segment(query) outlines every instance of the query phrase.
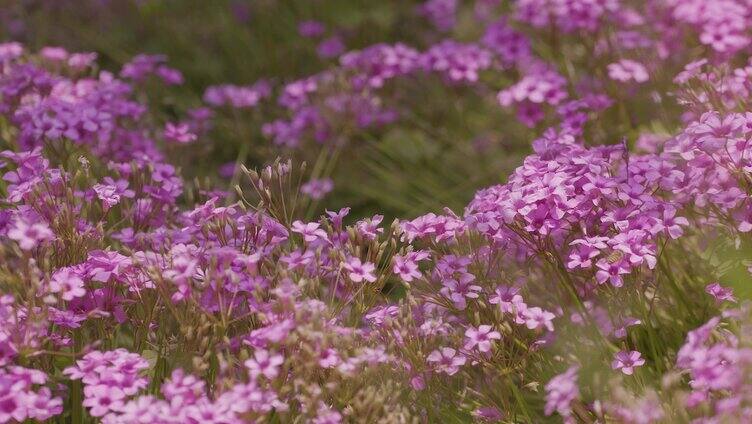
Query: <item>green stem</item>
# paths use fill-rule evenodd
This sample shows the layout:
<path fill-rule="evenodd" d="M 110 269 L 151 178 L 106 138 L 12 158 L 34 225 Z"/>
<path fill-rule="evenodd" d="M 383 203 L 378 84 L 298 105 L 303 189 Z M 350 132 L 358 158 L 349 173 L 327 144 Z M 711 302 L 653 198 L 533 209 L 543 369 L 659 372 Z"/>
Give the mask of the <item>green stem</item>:
<path fill-rule="evenodd" d="M 71 414 L 71 423 L 76 424 L 84 424 L 84 415 L 82 401 L 82 385 L 81 380 L 73 380 L 71 383 L 70 392 Z M 74 343 L 74 354 L 76 354 L 82 350 L 82 343 L 81 336 L 78 331 L 75 331 L 73 335 Z"/>

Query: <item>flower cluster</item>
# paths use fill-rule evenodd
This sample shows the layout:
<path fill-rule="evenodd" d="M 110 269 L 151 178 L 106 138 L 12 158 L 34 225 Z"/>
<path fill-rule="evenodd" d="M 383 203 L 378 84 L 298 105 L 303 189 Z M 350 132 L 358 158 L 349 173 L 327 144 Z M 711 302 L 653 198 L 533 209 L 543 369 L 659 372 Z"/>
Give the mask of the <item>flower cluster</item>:
<path fill-rule="evenodd" d="M 116 72 L 101 69 L 95 53 L 71 53 L 57 46 L 31 52 L 17 42 L 0 44 L 0 385 L 0 422 L 42 421 L 123 423 L 378 422 L 538 422 L 554 416 L 568 422 L 746 422 L 752 418 L 752 346 L 748 297 L 735 281 L 751 273 L 752 193 L 752 62 L 744 55 L 749 39 L 749 1 L 519 0 L 510 6 L 482 1 L 484 27 L 459 38 L 464 10 L 460 1 L 429 0 L 417 10 L 441 32 L 441 40 L 418 47 L 405 42 L 379 43 L 346 53 L 341 32 L 316 21 L 299 22 L 298 35 L 316 40 L 327 68 L 311 74 L 241 85 L 211 84 L 194 103 L 171 107 L 165 90 L 179 88 L 186 78 L 161 55 L 138 55 Z M 491 106 L 488 121 L 512 108 L 527 137 L 532 151 L 503 181 L 465 194 L 462 211 L 447 208 L 391 220 L 384 212 L 363 214 L 357 198 L 347 207 L 330 202 L 340 170 L 333 162 L 355 138 L 390 161 L 389 141 L 410 151 L 409 143 L 381 136 L 392 125 L 408 129 L 423 105 L 415 97 L 437 93 L 457 95 L 457 109 Z M 228 171 L 229 187 L 210 178 L 185 155 L 202 154 L 223 131 L 245 142 L 268 138 L 263 150 L 244 144 Z M 314 159 L 313 166 L 262 156 L 268 151 Z M 451 145 L 430 127 L 435 160 Z M 405 185 L 436 185 L 428 177 Z M 394 169 L 368 164 L 385 176 Z M 245 167 L 259 159 L 258 171 Z"/>

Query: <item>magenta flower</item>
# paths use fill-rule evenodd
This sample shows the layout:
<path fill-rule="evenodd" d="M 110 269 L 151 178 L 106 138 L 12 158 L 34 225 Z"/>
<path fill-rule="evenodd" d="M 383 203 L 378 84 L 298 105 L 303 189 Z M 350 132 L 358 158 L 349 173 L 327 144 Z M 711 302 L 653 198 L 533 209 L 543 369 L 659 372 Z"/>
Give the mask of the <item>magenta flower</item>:
<path fill-rule="evenodd" d="M 92 188 L 96 194 L 99 199 L 103 202 L 103 209 L 108 210 L 119 203 L 121 199 L 116 186 L 111 185 L 99 184 L 95 184 Z"/>
<path fill-rule="evenodd" d="M 254 353 L 254 358 L 246 360 L 244 364 L 249 371 L 251 378 L 257 378 L 260 374 L 271 380 L 275 378 L 279 375 L 279 366 L 284 363 L 284 357 L 280 354 L 272 354 L 268 351 L 263 349 L 257 349 Z"/>
<path fill-rule="evenodd" d="M 482 407 L 475 409 L 472 413 L 473 417 L 474 417 L 481 422 L 488 422 L 495 423 L 500 422 L 504 417 L 502 413 L 498 408 L 492 407 Z"/>
<path fill-rule="evenodd" d="M 458 0 L 427 0 L 418 7 L 418 12 L 429 20 L 439 31 L 446 32 L 450 31 L 456 25 L 456 16 L 459 5 Z"/>
<path fill-rule="evenodd" d="M 466 357 L 458 352 L 454 349 L 449 347 L 444 347 L 440 349 L 432 351 L 427 358 L 427 361 L 433 365 L 437 371 L 451 375 L 455 375 L 466 362 Z"/>
<path fill-rule="evenodd" d="M 358 283 L 363 281 L 372 282 L 376 282 L 376 276 L 374 275 L 375 265 L 369 262 L 361 262 L 360 258 L 351 257 L 344 264 L 344 269 L 348 272 L 348 276 L 351 281 Z"/>
<path fill-rule="evenodd" d="M 271 86 L 267 81 L 261 80 L 250 86 L 239 86 L 227 84 L 208 87 L 204 94 L 204 101 L 208 104 L 215 107 L 221 107 L 225 106 L 235 108 L 252 108 L 256 106 L 264 99 L 270 96 L 271 92 Z"/>
<path fill-rule="evenodd" d="M 546 396 L 545 414 L 550 415 L 555 411 L 561 416 L 566 418 L 570 416 L 572 411 L 571 405 L 573 401 L 579 398 L 580 394 L 577 383 L 579 366 L 572 366 L 567 371 L 552 378 L 545 386 Z"/>
<path fill-rule="evenodd" d="M 323 368 L 333 368 L 341 364 L 341 359 L 338 353 L 335 349 L 329 348 L 321 352 L 319 359 L 319 365 Z"/>
<path fill-rule="evenodd" d="M 335 35 L 326 39 L 322 40 L 317 47 L 317 53 L 319 57 L 327 59 L 330 58 L 334 58 L 342 54 L 345 50 L 345 46 L 343 41 L 341 37 Z"/>
<path fill-rule="evenodd" d="M 313 251 L 307 250 L 303 251 L 299 250 L 294 250 L 288 254 L 280 257 L 280 261 L 287 264 L 289 269 L 293 270 L 294 269 L 305 266 L 311 263 L 315 260 L 315 255 Z"/>
<path fill-rule="evenodd" d="M 300 191 L 304 194 L 314 200 L 319 200 L 332 191 L 334 187 L 333 181 L 329 178 L 324 178 L 322 179 L 313 179 L 301 185 Z"/>
<path fill-rule="evenodd" d="M 0 62 L 4 62 L 12 60 L 17 58 L 21 56 L 24 52 L 24 48 L 22 44 L 17 42 L 5 42 L 0 44 Z"/>
<path fill-rule="evenodd" d="M 487 27 L 482 39 L 483 44 L 498 55 L 506 67 L 530 58 L 531 53 L 530 48 L 530 41 L 525 35 L 512 29 L 505 18 L 503 18 Z"/>
<path fill-rule="evenodd" d="M 308 243 L 312 243 L 318 240 L 327 240 L 327 233 L 322 229 L 320 229 L 320 224 L 315 222 L 305 223 L 298 220 L 293 222 L 291 229 L 294 232 L 302 235 L 304 240 Z"/>
<path fill-rule="evenodd" d="M 569 96 L 565 90 L 566 80 L 562 76 L 555 72 L 546 70 L 546 71 L 525 76 L 520 81 L 508 88 L 499 92 L 497 96 L 497 99 L 501 105 L 507 107 L 516 103 L 521 104 L 528 102 L 536 104 L 542 104 L 557 105 Z"/>
<path fill-rule="evenodd" d="M 630 270 L 624 261 L 618 261 L 611 263 L 605 258 L 599 260 L 596 264 L 597 270 L 595 275 L 597 283 L 602 284 L 608 281 L 615 287 L 621 287 L 623 283 L 622 275 L 629 274 Z"/>
<path fill-rule="evenodd" d="M 124 400 L 126 396 L 122 389 L 118 387 L 101 384 L 99 385 L 87 385 L 84 389 L 84 394 L 85 398 L 82 404 L 89 409 L 89 414 L 95 417 L 100 417 L 111 411 L 118 411 L 124 404 Z"/>
<path fill-rule="evenodd" d="M 66 61 L 69 56 L 69 54 L 65 48 L 59 47 L 47 46 L 49 47 L 43 47 L 39 52 L 40 56 L 48 60 L 55 62 L 62 62 Z"/>
<path fill-rule="evenodd" d="M 641 358 L 641 353 L 637 351 L 621 351 L 616 353 L 612 364 L 612 369 L 616 370 L 619 369 L 626 375 L 632 375 L 635 368 L 639 367 L 645 364 L 645 360 Z"/>
<path fill-rule="evenodd" d="M 569 269 L 582 268 L 586 269 L 592 267 L 592 259 L 596 257 L 600 254 L 600 251 L 590 246 L 582 245 L 578 245 L 573 249 L 568 258 L 567 267 Z"/>
<path fill-rule="evenodd" d="M 477 347 L 477 350 L 484 353 L 491 351 L 491 344 L 493 340 L 501 340 L 501 334 L 490 325 L 481 325 L 477 328 L 469 327 L 465 332 L 466 341 L 464 349 L 469 350 L 473 349 Z"/>
<path fill-rule="evenodd" d="M 450 299 L 458 309 L 465 309 L 467 306 L 467 299 L 478 299 L 483 288 L 476 284 L 475 285 L 475 276 L 467 272 L 463 272 L 457 278 L 449 278 L 443 282 L 443 286 L 440 291 L 442 294 Z"/>
<path fill-rule="evenodd" d="M 664 229 L 672 239 L 677 239 L 683 235 L 684 231 L 682 227 L 691 225 L 685 217 L 675 217 L 676 210 L 672 208 L 664 210 L 663 222 L 656 224 L 657 228 L 662 230 Z"/>
<path fill-rule="evenodd" d="M 742 115 L 738 114 L 730 114 L 722 116 L 717 111 L 711 111 L 703 114 L 698 121 L 691 124 L 687 127 L 686 132 L 692 135 L 700 148 L 704 151 L 711 153 L 715 152 L 727 145 L 732 138 L 744 127 L 746 121 Z"/>
<path fill-rule="evenodd" d="M 70 55 L 68 59 L 68 66 L 75 69 L 81 70 L 89 67 L 93 65 L 98 57 L 97 53 L 75 53 Z"/>
<path fill-rule="evenodd" d="M 195 141 L 197 138 L 196 134 L 192 133 L 188 124 L 184 123 L 172 123 L 168 122 L 165 126 L 163 136 L 164 134 L 165 139 L 182 144 L 186 144 Z"/>
<path fill-rule="evenodd" d="M 498 286 L 494 291 L 494 292 L 489 298 L 489 303 L 498 305 L 502 313 L 506 313 L 513 314 L 519 312 L 517 311 L 526 309 L 522 296 L 518 294 L 520 288 L 504 286 Z"/>
<path fill-rule="evenodd" d="M 337 411 L 326 406 L 322 403 L 317 412 L 317 415 L 312 419 L 311 424 L 341 424 L 343 420 L 342 415 Z"/>
<path fill-rule="evenodd" d="M 302 37 L 313 38 L 319 37 L 324 34 L 326 29 L 323 23 L 313 20 L 306 20 L 308 21 L 303 21 L 298 24 L 298 32 Z"/>
<path fill-rule="evenodd" d="M 23 422 L 30 420 L 44 422 L 53 416 L 62 413 L 62 399 L 53 397 L 50 389 L 46 386 L 36 387 L 47 383 L 47 375 L 43 372 L 14 365 L 0 368 L 0 423 L 17 422 Z"/>
<path fill-rule="evenodd" d="M 737 301 L 733 294 L 733 289 L 721 286 L 717 281 L 713 283 L 709 284 L 705 287 L 705 292 L 710 295 L 719 303 L 726 301 L 735 303 Z"/>
<path fill-rule="evenodd" d="M 478 81 L 480 72 L 491 67 L 491 54 L 483 48 L 475 44 L 464 44 L 451 40 L 446 40 L 431 47 L 422 57 L 423 66 L 427 70 L 439 73 L 452 83 L 474 83 Z"/>
<path fill-rule="evenodd" d="M 532 307 L 530 308 L 525 308 L 521 313 L 524 323 L 528 329 L 536 329 L 545 328 L 550 331 L 554 330 L 553 324 L 554 314 L 544 310 L 539 307 Z"/>
<path fill-rule="evenodd" d="M 31 250 L 38 246 L 40 243 L 54 239 L 54 234 L 46 223 L 40 222 L 30 223 L 23 219 L 16 219 L 15 224 L 9 229 L 7 234 L 9 238 L 18 242 L 20 248 L 24 250 Z"/>
<path fill-rule="evenodd" d="M 187 374 L 181 369 L 175 369 L 167 380 L 161 385 L 161 392 L 167 400 L 183 402 L 189 404 L 195 403 L 204 392 L 206 385 L 204 381 L 191 374 Z"/>
<path fill-rule="evenodd" d="M 614 80 L 622 82 L 626 82 L 633 81 L 639 83 L 647 82 L 649 78 L 647 71 L 643 65 L 637 62 L 628 59 L 624 59 L 615 63 L 609 64 L 607 68 L 609 77 Z"/>
<path fill-rule="evenodd" d="M 403 256 L 399 255 L 395 255 L 393 258 L 393 272 L 397 275 L 404 281 L 408 283 L 423 276 L 419 269 L 417 261 L 418 262 L 429 258 L 429 253 L 424 251 L 413 251 L 415 252 L 410 252 Z"/>
<path fill-rule="evenodd" d="M 374 326 L 380 326 L 386 322 L 390 319 L 398 315 L 400 311 L 399 307 L 392 305 L 388 305 L 384 306 L 379 306 L 372 309 L 364 315 L 364 320 L 368 322 Z"/>
<path fill-rule="evenodd" d="M 76 298 L 83 297 L 86 293 L 83 280 L 69 268 L 62 268 L 55 272 L 49 282 L 50 291 L 54 293 L 60 293 L 63 300 L 70 301 Z"/>

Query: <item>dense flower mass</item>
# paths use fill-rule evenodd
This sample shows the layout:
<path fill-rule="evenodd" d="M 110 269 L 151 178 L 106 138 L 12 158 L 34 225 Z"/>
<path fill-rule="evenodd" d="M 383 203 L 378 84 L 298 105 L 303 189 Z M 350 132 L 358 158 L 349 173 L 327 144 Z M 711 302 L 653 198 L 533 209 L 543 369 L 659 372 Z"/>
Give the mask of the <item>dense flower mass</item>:
<path fill-rule="evenodd" d="M 56 45 L 34 50 L 12 40 L 0 44 L 0 422 L 147 423 L 539 422 L 702 423 L 752 421 L 752 318 L 748 286 L 752 272 L 752 61 L 749 48 L 752 5 L 744 1 L 519 0 L 515 2 L 431 0 L 372 19 L 414 23 L 415 38 L 362 45 L 357 31 L 328 20 L 299 19 L 290 30 L 317 58 L 303 74 L 268 75 L 253 82 L 197 81 L 163 54 L 141 54 L 129 59 L 116 52 L 74 52 Z M 252 19 L 265 5 L 245 10 L 238 1 L 231 15 L 241 23 Z M 508 175 L 491 157 L 512 158 L 525 152 Z M 424 208 L 437 198 L 465 208 Z M 88 3 L 94 21 L 107 13 Z M 395 217 L 391 207 L 420 212 Z M 157 13 L 157 4 L 140 7 L 138 13 Z M 504 139 L 489 136 L 500 121 Z M 214 154 L 224 164 L 216 173 Z"/>

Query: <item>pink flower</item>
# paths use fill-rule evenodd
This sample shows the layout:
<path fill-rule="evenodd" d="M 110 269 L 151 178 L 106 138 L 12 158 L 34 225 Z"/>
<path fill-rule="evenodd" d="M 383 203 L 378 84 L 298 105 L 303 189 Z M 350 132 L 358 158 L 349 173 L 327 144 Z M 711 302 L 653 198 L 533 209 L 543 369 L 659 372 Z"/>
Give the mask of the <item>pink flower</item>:
<path fill-rule="evenodd" d="M 4 43 L 0 43 L 0 62 L 3 62 L 20 57 L 24 52 L 24 48 L 22 44 L 17 42 L 6 42 Z"/>
<path fill-rule="evenodd" d="M 420 251 L 417 252 L 410 252 L 404 256 L 399 255 L 395 255 L 393 259 L 393 272 L 406 282 L 410 282 L 423 276 L 419 269 L 417 262 L 428 258 L 428 252 Z"/>
<path fill-rule="evenodd" d="M 544 310 L 539 307 L 525 308 L 521 313 L 522 317 L 527 328 L 532 329 L 538 329 L 544 327 L 550 331 L 554 330 L 552 321 L 556 316 L 552 313 Z"/>
<path fill-rule="evenodd" d="M 597 283 L 602 284 L 608 281 L 615 287 L 621 287 L 623 283 L 622 275 L 631 273 L 629 269 L 624 261 L 619 261 L 611 263 L 605 258 L 599 260 L 596 264 L 597 270 L 595 275 Z"/>
<path fill-rule="evenodd" d="M 455 349 L 448 347 L 444 347 L 439 350 L 432 351 L 427 358 L 428 362 L 433 363 L 437 371 L 445 373 L 449 375 L 453 375 L 459 371 L 459 368 L 465 364 L 466 360 L 465 356 L 458 353 Z"/>
<path fill-rule="evenodd" d="M 312 419 L 312 424 L 340 424 L 342 421 L 342 415 L 337 411 L 328 407 L 322 403 L 317 413 L 316 417 Z"/>
<path fill-rule="evenodd" d="M 89 409 L 89 414 L 95 417 L 100 417 L 111 411 L 117 411 L 123 406 L 126 395 L 120 388 L 101 384 L 99 385 L 87 385 L 84 389 L 85 398 L 82 404 Z"/>
<path fill-rule="evenodd" d="M 78 297 L 83 297 L 86 293 L 83 280 L 68 268 L 61 268 L 53 274 L 49 284 L 50 290 L 54 293 L 62 293 L 62 300 L 70 301 Z"/>
<path fill-rule="evenodd" d="M 424 377 L 420 375 L 415 375 L 417 376 L 412 377 L 410 381 L 410 384 L 412 388 L 416 391 L 421 391 L 425 389 L 425 381 Z"/>
<path fill-rule="evenodd" d="M 168 122 L 165 126 L 163 135 L 167 140 L 172 141 L 183 144 L 186 144 L 195 141 L 197 138 L 196 134 L 192 133 L 188 124 L 184 123 L 172 123 Z"/>
<path fill-rule="evenodd" d="M 634 368 L 639 367 L 645 364 L 645 360 L 641 358 L 641 353 L 637 351 L 621 351 L 615 354 L 615 358 L 612 363 L 612 369 L 616 370 L 620 368 L 622 372 L 627 375 L 632 375 L 634 371 Z"/>
<path fill-rule="evenodd" d="M 491 344 L 492 340 L 497 340 L 501 339 L 501 334 L 497 331 L 495 331 L 491 325 L 480 325 L 477 329 L 472 327 L 468 328 L 465 333 L 466 338 L 466 342 L 464 347 L 467 351 L 476 348 L 481 352 L 485 353 L 491 350 Z"/>
<path fill-rule="evenodd" d="M 55 47 L 50 46 L 44 47 L 39 51 L 40 56 L 48 60 L 55 62 L 61 62 L 67 60 L 69 54 L 64 48 L 60 47 Z"/>
<path fill-rule="evenodd" d="M 332 191 L 334 187 L 334 182 L 329 178 L 324 178 L 322 179 L 314 179 L 310 180 L 302 185 L 300 189 L 301 193 L 305 194 L 312 199 L 317 200 L 322 199 L 324 196 Z"/>
<path fill-rule="evenodd" d="M 282 355 L 278 354 L 271 355 L 268 350 L 261 349 L 257 349 L 254 354 L 254 358 L 246 360 L 244 364 L 249 371 L 251 377 L 256 379 L 259 375 L 263 375 L 270 380 L 276 378 L 279 374 L 279 366 L 284 363 L 284 358 Z"/>
<path fill-rule="evenodd" d="M 498 409 L 494 407 L 481 407 L 474 410 L 472 414 L 475 418 L 482 422 L 491 422 L 495 423 L 497 422 L 501 422 L 503 418 L 502 412 Z"/>
<path fill-rule="evenodd" d="M 729 140 L 734 137 L 744 126 L 746 122 L 742 114 L 730 114 L 722 116 L 717 111 L 711 111 L 703 114 L 698 121 L 689 125 L 685 131 L 689 134 L 694 136 L 693 138 L 703 151 L 712 153 L 726 146 Z"/>
<path fill-rule="evenodd" d="M 341 37 L 335 35 L 326 39 L 322 40 L 317 47 L 317 52 L 318 56 L 325 59 L 337 57 L 345 51 L 345 46 L 343 41 Z"/>
<path fill-rule="evenodd" d="M 559 413 L 562 417 L 570 417 L 572 410 L 571 403 L 579 397 L 580 395 L 577 382 L 579 366 L 572 366 L 567 371 L 552 378 L 545 386 L 546 396 L 545 414 L 550 415 L 555 411 Z"/>
<path fill-rule="evenodd" d="M 459 5 L 459 0 L 426 0 L 425 2 L 418 6 L 418 12 L 429 20 L 439 31 L 444 32 L 450 31 L 456 25 L 456 16 Z"/>
<path fill-rule="evenodd" d="M 608 74 L 611 79 L 622 82 L 627 82 L 632 80 L 638 83 L 642 83 L 648 81 L 649 77 L 647 71 L 643 65 L 637 62 L 626 59 L 608 65 Z"/>
<path fill-rule="evenodd" d="M 121 198 L 117 191 L 117 187 L 111 185 L 99 184 L 95 184 L 92 188 L 95 192 L 98 198 L 102 200 L 104 209 L 107 210 L 119 203 Z"/>
<path fill-rule="evenodd" d="M 320 229 L 320 224 L 315 222 L 305 223 L 299 220 L 293 222 L 292 225 L 291 230 L 296 233 L 303 235 L 303 239 L 308 243 L 314 242 L 320 239 L 327 240 L 327 233 L 322 229 Z"/>
<path fill-rule="evenodd" d="M 352 257 L 344 264 L 344 268 L 348 271 L 348 277 L 354 282 L 358 283 L 363 281 L 374 282 L 376 281 L 376 277 L 373 272 L 375 269 L 375 265 L 369 262 L 361 262 L 360 258 Z"/>
<path fill-rule="evenodd" d="M 323 23 L 313 20 L 306 20 L 308 21 L 303 21 L 298 24 L 298 32 L 302 37 L 313 38 L 323 35 L 326 29 Z"/>
<path fill-rule="evenodd" d="M 719 304 L 724 301 L 733 302 L 735 303 L 737 301 L 733 294 L 733 290 L 731 288 L 723 287 L 719 283 L 715 282 L 710 284 L 705 287 L 705 292 L 712 296 Z"/>
<path fill-rule="evenodd" d="M 518 294 L 520 288 L 504 286 L 498 286 L 495 290 L 493 295 L 489 296 L 489 303 L 494 304 L 498 304 L 502 313 L 508 313 L 512 314 L 525 309 L 524 302 L 522 296 Z M 518 306 L 523 305 L 522 308 Z"/>
<path fill-rule="evenodd" d="M 444 287 L 439 291 L 445 296 L 451 299 L 456 307 L 461 310 L 467 307 L 467 299 L 478 299 L 482 288 L 476 284 L 471 284 L 475 282 L 475 276 L 466 272 L 464 272 L 456 278 L 449 278 L 443 283 Z"/>
<path fill-rule="evenodd" d="M 246 86 L 239 86 L 227 84 L 207 87 L 204 96 L 204 101 L 210 105 L 216 107 L 251 108 L 256 106 L 265 98 L 271 94 L 271 86 L 267 81 L 261 80 L 252 85 Z"/>
<path fill-rule="evenodd" d="M 84 69 L 94 64 L 97 58 L 97 53 L 87 53 L 75 53 L 70 55 L 68 59 L 68 64 L 71 68 L 78 69 Z"/>
<path fill-rule="evenodd" d="M 335 349 L 329 348 L 325 350 L 320 354 L 319 365 L 323 368 L 333 368 L 340 364 L 341 360 L 338 353 Z"/>
<path fill-rule="evenodd" d="M 309 264 L 315 260 L 315 253 L 310 250 L 300 251 L 302 250 L 294 250 L 288 254 L 280 256 L 280 261 L 287 264 L 288 268 L 292 270 Z"/>
<path fill-rule="evenodd" d="M 39 244 L 45 241 L 54 239 L 54 234 L 46 223 L 42 222 L 30 223 L 22 219 L 17 219 L 8 232 L 8 237 L 18 242 L 20 248 L 24 250 L 32 250 Z"/>
<path fill-rule="evenodd" d="M 0 423 L 17 422 L 23 422 L 26 418 L 27 413 L 26 409 L 23 405 L 23 392 L 18 392 L 14 393 L 12 392 L 0 398 Z M 4 383 L 11 384 L 11 382 L 2 381 Z"/>

